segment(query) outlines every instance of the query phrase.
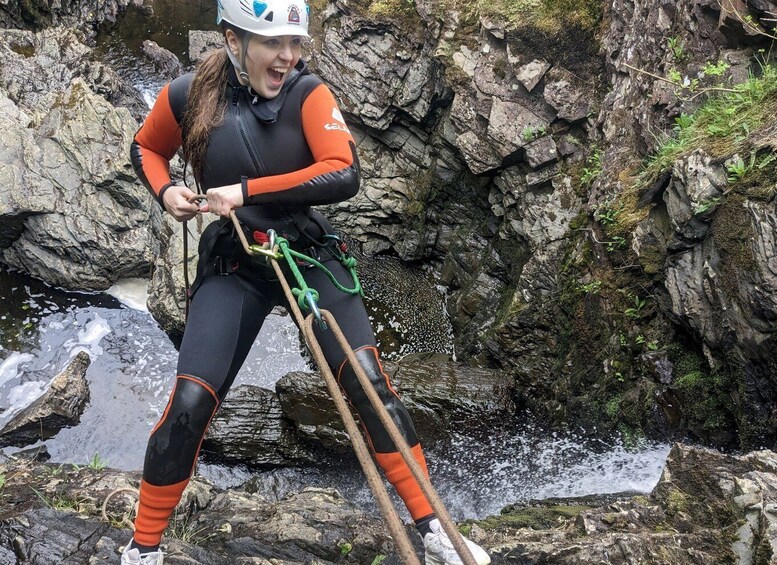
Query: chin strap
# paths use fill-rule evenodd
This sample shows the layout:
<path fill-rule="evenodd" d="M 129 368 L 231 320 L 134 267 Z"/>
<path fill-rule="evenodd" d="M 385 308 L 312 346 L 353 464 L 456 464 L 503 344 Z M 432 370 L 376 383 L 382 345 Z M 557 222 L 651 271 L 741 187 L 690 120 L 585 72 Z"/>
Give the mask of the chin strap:
<path fill-rule="evenodd" d="M 241 83 L 249 84 L 249 76 L 245 69 L 245 59 L 247 52 L 248 45 L 252 35 L 250 32 L 245 32 L 241 40 L 240 60 L 234 55 L 225 40 L 225 49 L 229 59 L 234 67 L 237 75 Z"/>

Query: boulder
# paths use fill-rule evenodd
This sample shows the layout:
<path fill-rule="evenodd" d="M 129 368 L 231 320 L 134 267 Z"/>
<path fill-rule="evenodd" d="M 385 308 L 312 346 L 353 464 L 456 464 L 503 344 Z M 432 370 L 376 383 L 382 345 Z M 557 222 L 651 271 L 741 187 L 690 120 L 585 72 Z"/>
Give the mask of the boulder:
<path fill-rule="evenodd" d="M 189 58 L 192 63 L 195 64 L 203 60 L 210 51 L 217 49 L 224 49 L 224 41 L 223 34 L 217 31 L 211 31 L 189 30 Z"/>
<path fill-rule="evenodd" d="M 769 563 L 777 548 L 777 524 L 773 516 L 777 493 L 777 455 L 769 450 L 733 455 L 678 443 L 671 449 L 662 476 L 652 493 L 637 496 L 629 493 L 512 503 L 498 515 L 468 521 L 460 527 L 490 553 L 494 565 L 545 563 L 549 565 L 575 565 L 581 563 L 668 565 L 735 563 Z M 332 489 L 306 489 L 273 502 L 244 488 L 219 489 L 195 475 L 174 515 L 161 545 L 171 563 L 197 563 L 207 565 L 230 563 L 344 564 L 399 563 L 384 524 L 375 516 L 359 510 Z M 0 521 L 0 558 L 36 563 L 116 563 L 121 548 L 132 535 L 126 520 L 135 502 L 133 491 L 141 477 L 116 471 L 9 460 L 0 465 L 0 474 L 7 478 L 3 488 L 5 506 Z M 420 554 L 418 536 L 409 535 Z"/>
<path fill-rule="evenodd" d="M 160 78 L 163 78 L 169 81 L 177 77 L 183 73 L 183 67 L 175 54 L 160 46 L 156 42 L 149 40 L 144 40 L 140 49 L 152 63 Z"/>
<path fill-rule="evenodd" d="M 0 198 L 1 236 L 0 261 L 22 270 L 53 285 L 82 290 L 107 288 L 120 278 L 147 276 L 157 246 L 155 228 L 159 220 L 159 209 L 145 189 L 137 182 L 129 160 L 129 146 L 138 125 L 125 108 L 115 108 L 86 81 L 77 77 L 81 70 L 90 78 L 89 50 L 80 42 L 77 32 L 65 30 L 48 30 L 37 34 L 16 32 L 3 36 L 0 46 L 5 60 L 0 72 L 0 128 L 9 133 L 0 140 L 0 177 L 5 188 Z M 13 46 L 31 45 L 20 53 Z"/>
<path fill-rule="evenodd" d="M 511 418 L 515 411 L 512 378 L 493 371 L 461 366 L 442 355 L 408 355 L 398 364 L 388 363 L 383 366 L 390 376 L 394 387 L 403 400 L 415 424 L 420 439 L 425 446 L 447 436 L 454 430 L 463 429 L 473 433 L 496 422 Z M 349 450 L 350 444 L 322 378 L 314 374 L 295 372 L 284 376 L 276 385 L 284 415 L 293 421 L 300 436 L 341 452 Z"/>
<path fill-rule="evenodd" d="M 360 565 L 372 562 L 379 555 L 391 555 L 393 544 L 379 519 L 356 508 L 335 491 L 327 489 L 307 489 L 274 502 L 241 489 L 221 490 L 195 475 L 174 513 L 162 544 L 166 562 L 217 565 L 233 562 L 270 565 L 278 563 L 327 565 L 337 563 Z M 30 462 L 9 460 L 0 466 L 0 473 L 7 478 L 3 492 L 8 505 L 0 520 L 0 560 L 14 563 L 17 558 L 29 563 L 74 563 L 95 565 L 118 562 L 121 550 L 132 536 L 129 519 L 137 498 L 138 476 L 105 469 L 34 464 Z"/>
<path fill-rule="evenodd" d="M 277 396 L 274 392 L 254 386 L 242 385 L 230 391 L 210 425 L 208 434 L 203 444 L 203 454 L 220 461 L 245 464 L 258 468 L 267 468 L 308 464 L 315 462 L 311 449 L 295 436 L 294 423 L 285 416 Z"/>
<path fill-rule="evenodd" d="M 85 375 L 91 361 L 89 355 L 82 351 L 75 356 L 64 370 L 53 379 L 44 394 L 14 416 L 0 431 L 0 446 L 26 446 L 53 437 L 63 428 L 77 425 L 90 397 L 88 384 Z"/>
<path fill-rule="evenodd" d="M 80 28 L 93 36 L 99 24 L 106 21 L 115 22 L 118 15 L 129 5 L 133 3 L 142 3 L 137 0 L 109 0 L 95 4 L 86 0 L 65 0 L 52 3 L 42 0 L 8 0 L 3 2 L 0 11 L 0 28 L 27 29 L 36 30 L 59 25 Z"/>

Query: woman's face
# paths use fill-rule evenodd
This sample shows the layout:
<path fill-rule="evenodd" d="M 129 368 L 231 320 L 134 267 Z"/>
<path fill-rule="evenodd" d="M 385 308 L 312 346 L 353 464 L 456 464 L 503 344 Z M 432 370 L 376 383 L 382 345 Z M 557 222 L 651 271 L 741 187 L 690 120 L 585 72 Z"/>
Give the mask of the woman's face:
<path fill-rule="evenodd" d="M 302 37 L 289 35 L 273 37 L 264 36 L 253 34 L 249 42 L 245 59 L 245 69 L 249 76 L 250 85 L 255 92 L 266 98 L 273 98 L 279 94 L 283 84 L 300 59 L 302 47 Z M 239 54 L 239 40 L 234 44 Z"/>

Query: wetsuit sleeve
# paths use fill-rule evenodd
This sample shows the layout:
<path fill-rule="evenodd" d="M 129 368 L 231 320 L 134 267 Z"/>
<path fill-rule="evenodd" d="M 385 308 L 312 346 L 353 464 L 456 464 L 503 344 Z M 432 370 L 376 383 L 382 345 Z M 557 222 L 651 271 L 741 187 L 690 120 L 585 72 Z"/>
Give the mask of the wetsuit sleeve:
<path fill-rule="evenodd" d="M 307 167 L 290 173 L 243 180 L 244 204 L 264 204 L 269 203 L 300 206 L 335 203 L 353 197 L 358 191 L 360 179 L 358 161 L 354 140 L 340 113 L 333 95 L 325 85 L 321 84 L 312 91 L 302 104 L 301 117 L 304 134 L 315 162 Z"/>
<path fill-rule="evenodd" d="M 136 134 L 131 145 L 131 160 L 135 171 L 138 177 L 159 203 L 163 205 L 162 197 L 166 188 L 172 185 L 169 168 L 170 161 L 175 155 L 182 142 L 179 120 L 182 112 L 174 107 L 175 98 L 172 91 L 177 90 L 181 87 L 172 83 L 165 86 L 160 93 L 151 111 Z"/>

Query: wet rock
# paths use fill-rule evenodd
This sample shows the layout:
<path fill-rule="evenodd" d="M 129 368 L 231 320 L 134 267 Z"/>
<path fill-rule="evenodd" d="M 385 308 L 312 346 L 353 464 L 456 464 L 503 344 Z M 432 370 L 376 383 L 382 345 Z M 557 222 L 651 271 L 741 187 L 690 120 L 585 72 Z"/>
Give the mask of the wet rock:
<path fill-rule="evenodd" d="M 774 452 L 762 451 L 736 457 L 690 446 L 676 445 L 670 453 L 661 480 L 649 496 L 608 495 L 610 499 L 557 499 L 507 507 L 501 515 L 475 522 L 479 529 L 473 528 L 473 538 L 493 548 L 493 563 L 546 563 L 550 564 L 615 563 L 682 564 L 691 562 L 712 564 L 727 562 L 757 563 L 756 557 L 773 551 L 774 538 L 769 533 L 774 519 L 766 509 L 775 495 L 772 482 L 777 478 Z"/>
<path fill-rule="evenodd" d="M 186 281 L 191 285 L 195 281 L 198 258 L 198 246 L 200 235 L 209 224 L 219 219 L 214 214 L 199 214 L 192 220 L 186 223 L 185 232 L 182 224 L 165 212 L 161 217 L 159 249 L 149 286 L 149 296 L 147 304 L 149 311 L 162 328 L 176 339 L 180 339 L 184 332 L 187 296 Z M 154 202 L 155 207 L 160 207 Z"/>
<path fill-rule="evenodd" d="M 55 436 L 62 428 L 74 426 L 79 423 L 80 417 L 90 398 L 88 384 L 85 377 L 85 373 L 91 362 L 89 355 L 82 351 L 77 354 L 63 371 L 53 379 L 45 393 L 11 419 L 0 431 L 0 446 L 25 446 Z"/>
<path fill-rule="evenodd" d="M 241 563 L 292 564 L 371 563 L 378 554 L 391 555 L 394 546 L 380 520 L 357 509 L 334 490 L 308 489 L 277 502 L 270 502 L 260 496 L 239 489 L 219 490 L 196 476 L 185 492 L 162 542 L 166 562 L 177 564 L 222 565 L 229 562 Z M 116 563 L 123 547 L 132 536 L 128 519 L 137 496 L 132 492 L 140 477 L 115 471 L 11 462 L 0 465 L 0 470 L 7 478 L 3 493 L 8 505 L 0 518 L 0 558 L 7 556 L 37 565 L 52 563 Z M 101 517 L 104 502 L 107 520 Z M 202 495 L 196 499 L 189 491 Z"/>
<path fill-rule="evenodd" d="M 217 31 L 211 31 L 189 30 L 189 58 L 192 63 L 197 63 L 203 60 L 210 51 L 224 48 L 224 41 L 223 34 Z"/>
<path fill-rule="evenodd" d="M 136 120 L 142 118 L 148 111 L 148 107 L 139 91 L 119 76 L 117 72 L 92 57 L 92 50 L 86 45 L 87 39 L 81 31 L 74 29 L 55 27 L 36 32 L 4 29 L 0 43 L 0 50 L 3 54 L 4 64 L 0 71 L 0 89 L 24 111 L 34 114 L 43 112 L 51 106 L 53 96 L 67 90 L 75 78 L 83 79 L 92 91 L 115 105 L 127 108 Z M 40 117 L 33 116 L 36 124 L 41 121 Z"/>
<path fill-rule="evenodd" d="M 712 564 L 733 562 L 754 563 L 777 550 L 776 524 L 774 512 L 777 478 L 777 455 L 770 451 L 758 451 L 736 456 L 678 443 L 670 452 L 662 477 L 650 495 L 619 494 L 538 501 L 507 506 L 501 514 L 464 524 L 469 537 L 490 551 L 494 565 L 545 563 L 550 565 L 588 563 L 641 563 L 659 565 Z M 377 517 L 359 511 L 333 489 L 306 489 L 275 502 L 241 488 L 222 490 L 195 476 L 176 512 L 161 545 L 171 563 L 210 565 L 229 563 L 322 563 L 367 564 L 382 554 L 390 564 L 398 558 L 384 526 Z M 0 474 L 6 477 L 3 492 L 5 503 L 0 522 L 0 557 L 32 563 L 114 563 L 132 531 L 122 521 L 135 501 L 131 490 L 140 477 L 114 471 L 9 461 L 0 466 Z M 105 501 L 107 521 L 99 517 Z"/>
<path fill-rule="evenodd" d="M 167 80 L 171 80 L 177 77 L 183 73 L 183 69 L 181 64 L 177 57 L 170 51 L 159 46 L 156 42 L 149 40 L 144 40 L 142 44 L 141 50 L 151 61 L 159 75 Z"/>
<path fill-rule="evenodd" d="M 147 192 L 136 182 L 127 149 L 138 126 L 126 109 L 114 107 L 75 74 L 85 67 L 89 77 L 88 49 L 81 43 L 76 31 L 48 30 L 33 36 L 26 31 L 4 35 L 0 45 L 5 63 L 0 69 L 0 125 L 7 133 L 0 142 L 0 160 L 6 164 L 0 175 L 6 187 L 0 200 L 0 214 L 3 218 L 1 261 L 54 285 L 77 289 L 105 289 L 121 278 L 142 276 L 148 272 L 156 246 L 154 228 L 160 214 Z M 28 42 L 34 48 L 29 56 L 15 52 L 13 45 Z"/>
<path fill-rule="evenodd" d="M 81 0 L 66 0 L 54 3 L 50 3 L 43 0 L 8 0 L 3 2 L 0 11 L 0 28 L 39 30 L 48 27 L 58 25 L 82 29 L 93 35 L 98 25 L 105 21 L 115 22 L 118 15 L 129 5 L 133 3 L 139 3 L 138 0 L 110 0 L 96 4 L 92 2 Z"/>
<path fill-rule="evenodd" d="M 308 464 L 314 461 L 312 451 L 295 436 L 293 422 L 286 417 L 281 409 L 281 404 L 274 392 L 257 387 L 243 385 L 232 390 L 223 403 L 211 423 L 207 437 L 203 444 L 203 454 L 220 461 L 244 463 L 259 468 Z"/>
<path fill-rule="evenodd" d="M 511 417 L 515 410 L 511 378 L 492 371 L 459 366 L 443 355 L 408 355 L 398 364 L 388 363 L 384 366 L 391 378 L 394 387 L 402 398 L 415 424 L 422 443 L 427 444 L 448 436 L 453 429 L 475 430 L 487 427 L 497 421 Z M 322 379 L 314 374 L 297 372 L 288 374 L 277 383 L 276 387 L 284 414 L 293 421 L 301 436 L 338 451 L 350 449 L 350 443 Z"/>

